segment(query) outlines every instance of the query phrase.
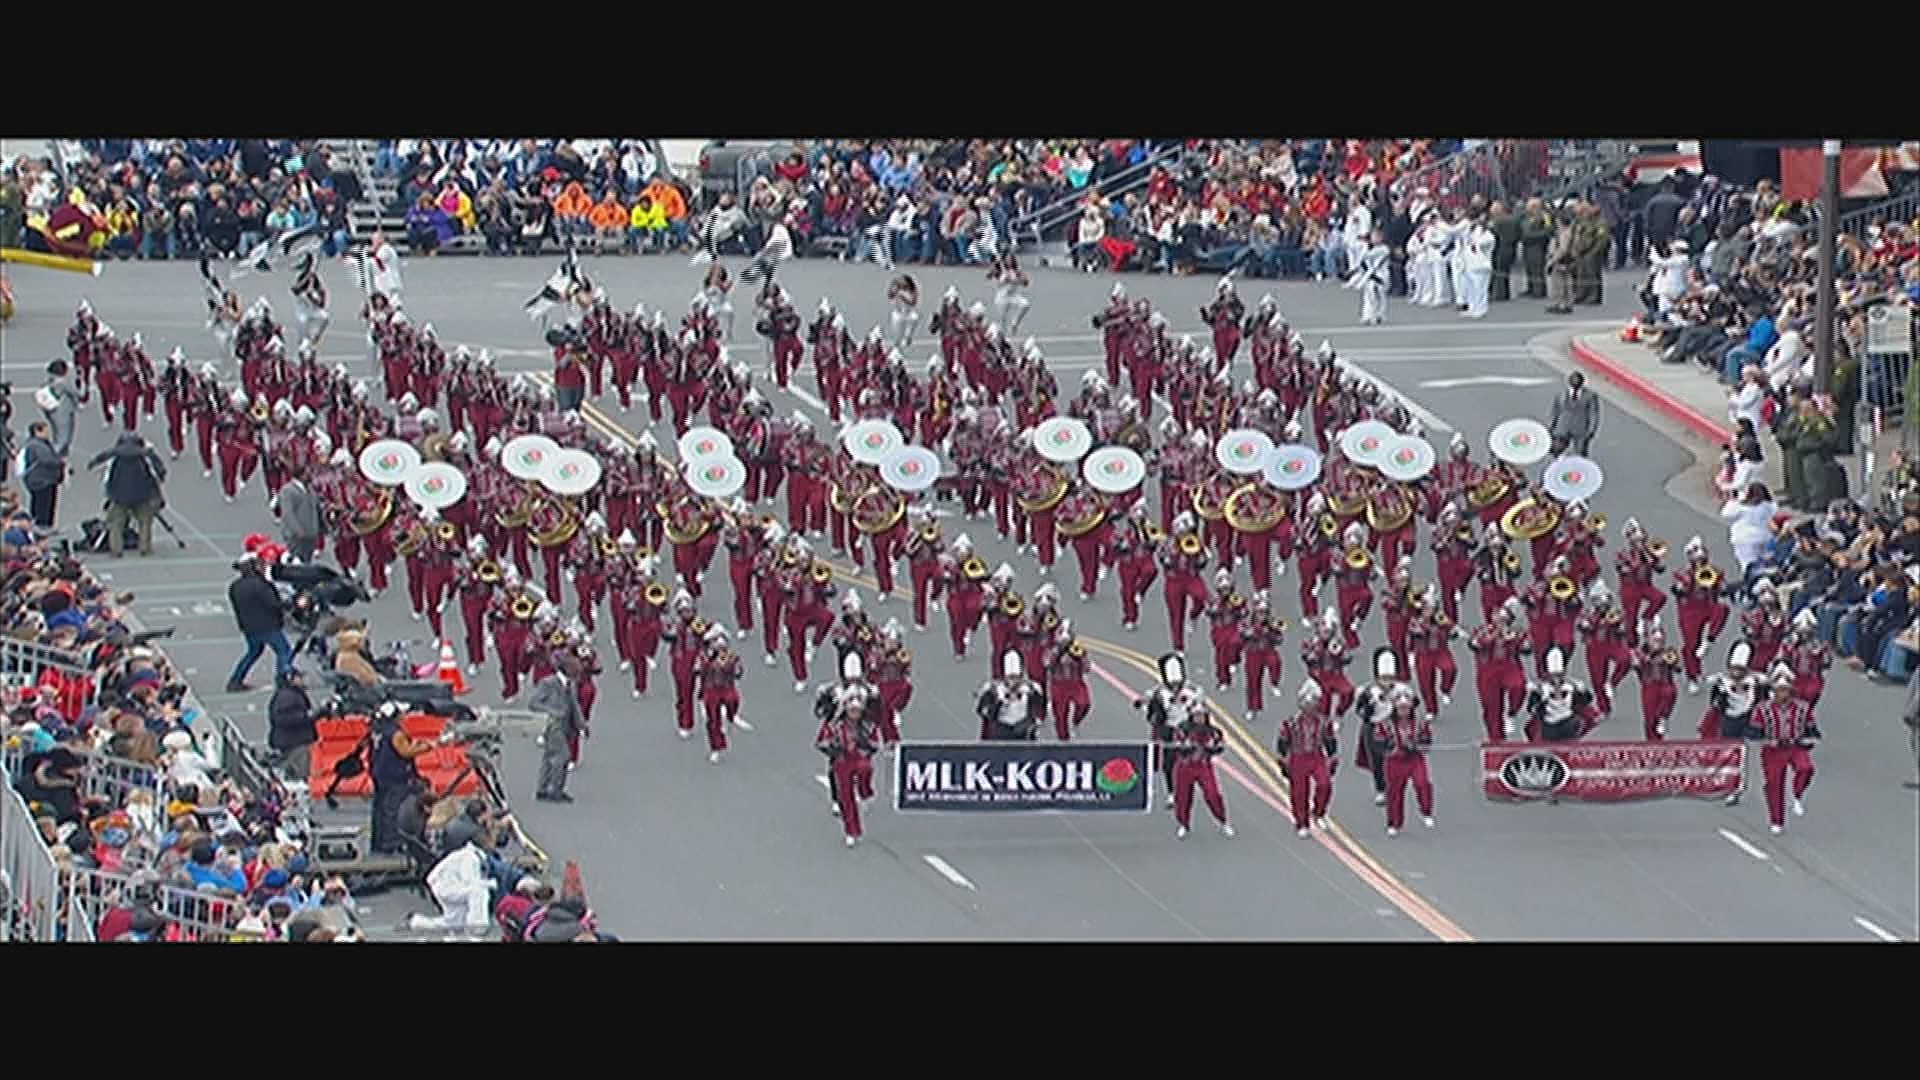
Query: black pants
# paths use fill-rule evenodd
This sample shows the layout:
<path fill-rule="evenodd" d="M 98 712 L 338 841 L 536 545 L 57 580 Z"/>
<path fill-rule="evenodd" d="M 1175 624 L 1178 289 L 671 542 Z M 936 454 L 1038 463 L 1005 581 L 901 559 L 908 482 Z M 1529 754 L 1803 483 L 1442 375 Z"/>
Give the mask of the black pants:
<path fill-rule="evenodd" d="M 1510 255 L 1505 261 L 1496 260 L 1493 266 L 1489 292 L 1489 301 L 1507 301 L 1511 299 L 1511 281 L 1513 266 L 1513 261 Z"/>
<path fill-rule="evenodd" d="M 1409 283 L 1407 271 L 1409 259 L 1403 249 L 1391 255 L 1389 266 L 1390 277 L 1389 288 L 1389 297 L 1405 297 L 1409 295 Z M 1502 295 L 1495 299 L 1505 299 Z"/>
<path fill-rule="evenodd" d="M 407 793 L 407 786 L 403 783 L 384 785 L 376 783 L 374 789 L 371 824 L 371 850 L 377 853 L 394 853 L 401 850 L 401 842 L 398 824 L 398 812 Z"/>
<path fill-rule="evenodd" d="M 57 484 L 41 489 L 30 489 L 30 510 L 34 524 L 41 528 L 50 529 L 54 527 L 58 489 Z"/>

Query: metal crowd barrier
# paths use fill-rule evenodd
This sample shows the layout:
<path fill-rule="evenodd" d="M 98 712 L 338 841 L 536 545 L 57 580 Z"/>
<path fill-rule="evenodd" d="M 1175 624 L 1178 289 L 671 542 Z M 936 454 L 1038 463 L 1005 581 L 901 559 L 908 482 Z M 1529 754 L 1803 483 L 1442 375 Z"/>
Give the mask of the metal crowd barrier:
<path fill-rule="evenodd" d="M 0 792 L 0 906 L 0 941 L 50 942 L 59 940 L 60 929 L 68 920 L 69 907 L 61 893 L 58 868 L 36 825 L 27 801 L 10 786 Z"/>
<path fill-rule="evenodd" d="M 99 691 L 96 673 L 82 654 L 20 639 L 0 637 L 0 685 L 12 690 L 40 684 L 44 673 L 51 669 L 64 677 L 63 681 L 80 680 L 81 691 L 62 691 L 58 703 L 64 714 L 70 710 L 77 716 L 78 711 L 96 702 Z"/>

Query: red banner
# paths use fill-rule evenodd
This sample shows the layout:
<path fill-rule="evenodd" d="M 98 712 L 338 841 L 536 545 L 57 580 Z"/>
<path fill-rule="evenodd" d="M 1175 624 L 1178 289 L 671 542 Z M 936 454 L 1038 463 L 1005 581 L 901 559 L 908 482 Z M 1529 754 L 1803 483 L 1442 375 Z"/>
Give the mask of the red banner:
<path fill-rule="evenodd" d="M 1610 803 L 1674 797 L 1722 798 L 1743 790 L 1747 747 L 1743 742 L 1578 742 L 1494 745 L 1481 747 L 1482 790 L 1489 801 L 1530 802 L 1544 800 Z"/>
<path fill-rule="evenodd" d="M 1780 195 L 1786 201 L 1813 201 L 1820 198 L 1824 165 L 1822 149 L 1816 148 L 1783 149 L 1779 152 L 1782 181 Z M 1886 198 L 1888 189 L 1880 169 L 1882 153 L 1878 148 L 1842 148 L 1840 164 L 1840 198 Z"/>

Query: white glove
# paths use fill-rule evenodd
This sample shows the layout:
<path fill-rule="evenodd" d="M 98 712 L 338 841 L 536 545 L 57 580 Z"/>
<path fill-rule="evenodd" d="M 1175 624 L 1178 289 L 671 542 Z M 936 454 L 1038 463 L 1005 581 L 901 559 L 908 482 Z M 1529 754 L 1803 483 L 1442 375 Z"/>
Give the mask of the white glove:
<path fill-rule="evenodd" d="M 1695 653 L 1696 659 L 1703 659 L 1707 656 L 1712 644 L 1711 642 L 1703 642 L 1698 648 Z"/>

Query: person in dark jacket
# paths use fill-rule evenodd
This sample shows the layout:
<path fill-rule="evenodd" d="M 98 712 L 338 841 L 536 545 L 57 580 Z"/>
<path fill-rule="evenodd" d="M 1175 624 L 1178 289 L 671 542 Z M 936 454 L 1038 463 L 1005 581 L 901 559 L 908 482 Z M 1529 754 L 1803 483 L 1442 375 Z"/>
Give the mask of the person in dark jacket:
<path fill-rule="evenodd" d="M 51 530 L 54 526 L 59 487 L 66 477 L 66 460 L 51 442 L 51 427 L 46 421 L 35 421 L 29 425 L 29 437 L 23 448 L 24 456 L 22 482 L 29 494 L 33 523 L 40 528 Z"/>
<path fill-rule="evenodd" d="M 108 548 L 114 558 L 120 557 L 125 531 L 130 521 L 137 526 L 141 556 L 152 554 L 152 531 L 154 519 L 164 506 L 161 485 L 166 478 L 166 468 L 159 456 L 140 434 L 125 431 L 112 447 L 95 456 L 88 464 L 88 470 L 110 463 L 106 481 Z"/>
<path fill-rule="evenodd" d="M 1518 256 L 1521 239 L 1521 217 L 1509 210 L 1504 202 L 1495 201 L 1490 208 L 1488 226 L 1494 237 L 1495 244 L 1492 254 L 1492 276 L 1490 285 L 1489 300 L 1497 302 L 1511 300 L 1511 284 L 1512 272 Z"/>
<path fill-rule="evenodd" d="M 1680 211 L 1686 203 L 1677 192 L 1677 185 L 1672 176 L 1662 179 L 1658 191 L 1647 202 L 1644 210 L 1646 237 L 1649 245 L 1659 252 L 1665 252 L 1669 243 L 1675 237 Z"/>
<path fill-rule="evenodd" d="M 236 566 L 240 574 L 229 587 L 229 603 L 246 644 L 246 650 L 230 676 L 226 688 L 227 693 L 245 693 L 248 689 L 244 679 L 265 649 L 272 648 L 276 657 L 276 671 L 283 674 L 294 669 L 293 649 L 284 632 L 284 605 L 276 588 L 266 577 L 266 567 L 254 553 L 247 553 Z"/>
<path fill-rule="evenodd" d="M 303 677 L 296 668 L 278 674 L 275 691 L 269 705 L 269 746 L 282 754 L 287 775 L 302 782 L 308 780 L 310 769 L 310 746 L 317 741 L 317 730 L 313 719 L 311 702 L 305 690 Z"/>

